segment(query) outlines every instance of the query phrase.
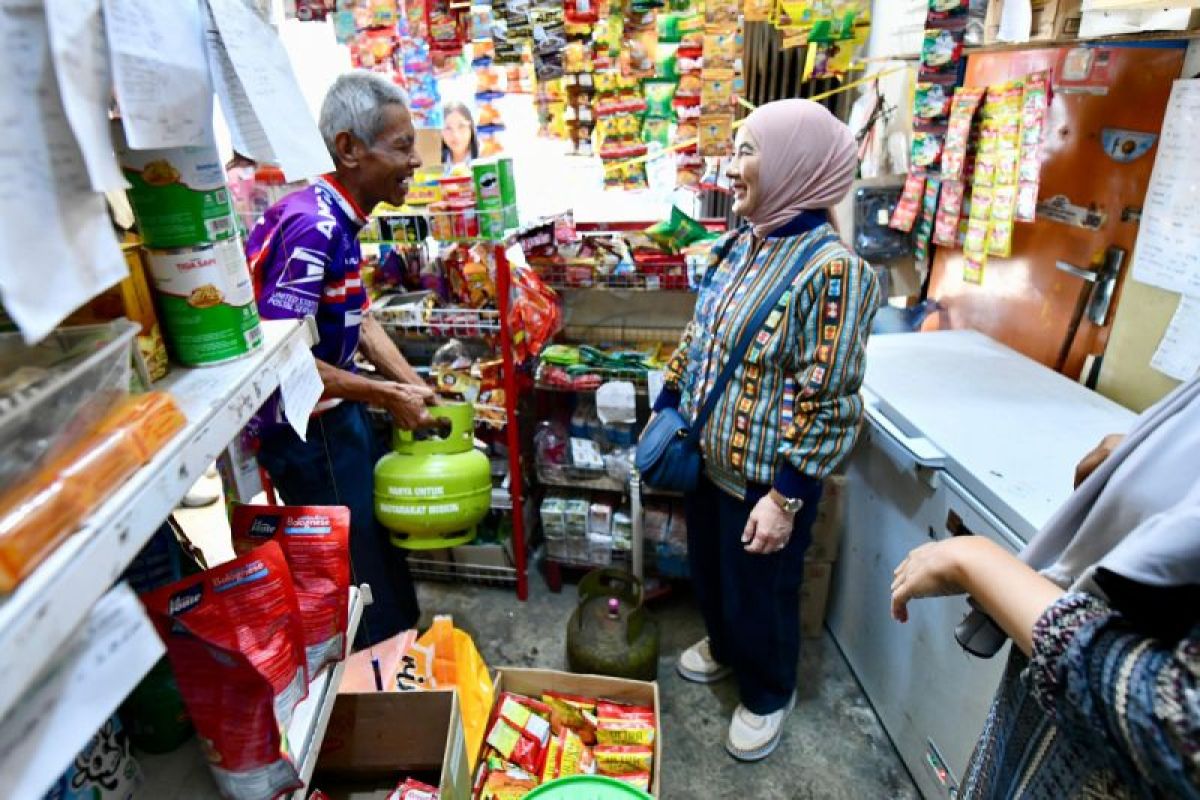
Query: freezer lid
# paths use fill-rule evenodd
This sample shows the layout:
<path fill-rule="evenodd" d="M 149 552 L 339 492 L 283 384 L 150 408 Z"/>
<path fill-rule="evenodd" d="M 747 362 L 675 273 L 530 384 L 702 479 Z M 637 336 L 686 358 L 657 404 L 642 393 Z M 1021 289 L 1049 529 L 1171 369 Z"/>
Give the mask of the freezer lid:
<path fill-rule="evenodd" d="M 942 466 L 1025 542 L 1040 529 L 1071 493 L 1075 464 L 1106 434 L 1128 431 L 1136 415 L 1115 403 L 975 331 L 942 331 L 930 333 L 875 336 L 869 342 L 864 390 L 873 403 L 872 420 L 884 417 L 910 439 L 925 439 L 945 456 Z"/>

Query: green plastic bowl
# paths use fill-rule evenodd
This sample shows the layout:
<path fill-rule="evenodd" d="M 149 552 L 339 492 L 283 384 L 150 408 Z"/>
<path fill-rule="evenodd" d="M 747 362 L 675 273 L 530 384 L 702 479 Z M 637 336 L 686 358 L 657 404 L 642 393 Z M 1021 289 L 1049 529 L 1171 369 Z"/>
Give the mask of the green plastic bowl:
<path fill-rule="evenodd" d="M 592 775 L 581 775 L 557 779 L 541 786 L 526 795 L 526 800 L 653 800 L 653 796 L 630 785 L 608 777 Z"/>

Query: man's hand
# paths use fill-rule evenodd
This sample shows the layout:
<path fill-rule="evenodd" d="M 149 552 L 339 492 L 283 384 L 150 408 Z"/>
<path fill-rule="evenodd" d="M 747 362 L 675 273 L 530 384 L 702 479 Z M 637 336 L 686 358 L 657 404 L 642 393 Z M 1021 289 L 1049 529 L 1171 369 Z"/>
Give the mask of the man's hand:
<path fill-rule="evenodd" d="M 1104 437 L 1100 443 L 1082 459 L 1076 467 L 1074 485 L 1076 489 L 1106 460 L 1125 438 L 1124 434 L 1113 434 Z"/>
<path fill-rule="evenodd" d="M 758 501 L 750 515 L 743 533 L 742 539 L 746 552 L 754 554 L 772 554 L 784 548 L 790 540 L 794 526 L 794 515 L 787 513 L 768 495 Z"/>
<path fill-rule="evenodd" d="M 390 413 L 397 427 L 407 430 L 435 427 L 437 422 L 429 413 L 427 407 L 436 403 L 436 397 L 431 389 L 421 386 L 389 382 L 379 384 L 378 393 L 375 404 L 382 407 Z"/>

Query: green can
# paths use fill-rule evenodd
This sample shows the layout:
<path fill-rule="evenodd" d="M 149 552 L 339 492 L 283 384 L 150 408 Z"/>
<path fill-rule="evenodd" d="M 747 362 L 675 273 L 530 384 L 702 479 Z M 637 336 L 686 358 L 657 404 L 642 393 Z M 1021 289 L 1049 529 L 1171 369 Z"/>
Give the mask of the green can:
<path fill-rule="evenodd" d="M 499 162 L 493 159 L 475 160 L 472 166 L 474 181 L 476 205 L 477 209 L 483 210 L 503 207 L 503 198 Z"/>
<path fill-rule="evenodd" d="M 237 233 L 235 218 L 220 158 L 214 141 L 202 146 L 145 150 L 133 150 L 126 143 L 119 122 L 114 125 L 114 140 L 119 162 L 131 186 L 128 193 L 146 248 L 178 248 L 231 240 Z"/>
<path fill-rule="evenodd" d="M 241 358 L 259 348 L 262 343 L 262 334 L 249 272 L 240 241 L 234 240 L 190 248 L 147 251 L 147 260 L 157 299 L 160 317 L 168 347 L 178 362 L 186 366 L 209 366 Z"/>
<path fill-rule="evenodd" d="M 498 166 L 504 215 L 504 225 L 506 229 L 513 229 L 518 228 L 520 224 L 519 220 L 515 182 L 514 164 L 511 157 L 501 157 L 498 161 Z"/>

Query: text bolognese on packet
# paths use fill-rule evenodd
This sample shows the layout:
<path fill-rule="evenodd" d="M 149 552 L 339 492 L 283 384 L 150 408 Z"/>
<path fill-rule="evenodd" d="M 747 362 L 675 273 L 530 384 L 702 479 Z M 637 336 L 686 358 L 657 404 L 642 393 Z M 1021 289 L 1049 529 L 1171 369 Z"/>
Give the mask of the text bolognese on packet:
<path fill-rule="evenodd" d="M 199 736 L 221 795 L 230 800 L 268 800 L 303 785 L 281 734 L 307 690 L 300 612 L 288 567 L 278 543 L 269 542 L 235 560 L 144 595 L 142 599 L 165 645 L 180 691 Z"/>
<path fill-rule="evenodd" d="M 350 511 L 343 506 L 274 506 L 240 505 L 234 508 L 232 522 L 234 552 L 241 554 L 272 540 L 280 545 L 292 575 L 304 630 L 305 661 L 310 682 L 326 666 L 334 665 L 345 657 L 350 575 L 349 552 Z"/>

